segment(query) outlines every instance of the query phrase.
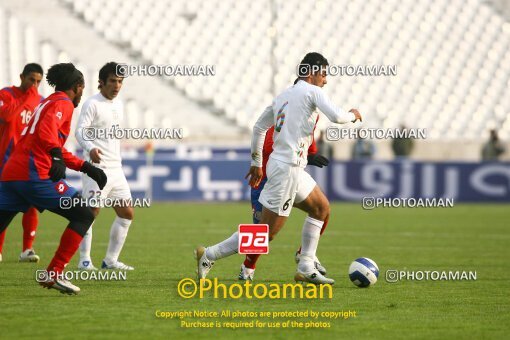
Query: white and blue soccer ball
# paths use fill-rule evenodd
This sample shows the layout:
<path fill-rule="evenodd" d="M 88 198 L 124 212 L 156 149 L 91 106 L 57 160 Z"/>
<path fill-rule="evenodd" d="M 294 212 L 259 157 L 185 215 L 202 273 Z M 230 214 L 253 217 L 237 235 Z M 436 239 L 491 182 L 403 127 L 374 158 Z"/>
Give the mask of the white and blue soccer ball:
<path fill-rule="evenodd" d="M 379 269 L 376 263 L 372 260 L 368 258 L 362 257 L 352 262 L 349 268 L 349 277 L 353 284 L 361 288 L 368 287 L 374 285 L 377 281 L 379 274 Z"/>

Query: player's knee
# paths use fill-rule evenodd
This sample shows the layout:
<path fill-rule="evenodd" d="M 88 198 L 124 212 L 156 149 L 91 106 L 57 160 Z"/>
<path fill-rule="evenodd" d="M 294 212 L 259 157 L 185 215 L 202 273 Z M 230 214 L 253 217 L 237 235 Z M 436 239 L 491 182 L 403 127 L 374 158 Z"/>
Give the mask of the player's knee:
<path fill-rule="evenodd" d="M 85 207 L 80 207 L 75 209 L 72 213 L 70 217 L 70 225 L 69 223 L 70 228 L 74 230 L 82 236 L 84 236 L 94 221 L 95 217 L 93 212 L 91 208 Z"/>
<path fill-rule="evenodd" d="M 134 209 L 132 208 L 128 208 L 130 209 L 124 209 L 120 211 L 117 212 L 117 216 L 124 219 L 133 220 L 134 218 Z"/>
<path fill-rule="evenodd" d="M 93 214 L 94 218 L 95 218 L 99 215 L 100 209 L 101 208 L 91 208 L 91 210 Z"/>
<path fill-rule="evenodd" d="M 310 216 L 316 219 L 323 221 L 329 216 L 330 212 L 330 206 L 328 201 L 326 200 L 322 200 L 317 204 L 315 206 L 311 213 L 310 211 Z"/>

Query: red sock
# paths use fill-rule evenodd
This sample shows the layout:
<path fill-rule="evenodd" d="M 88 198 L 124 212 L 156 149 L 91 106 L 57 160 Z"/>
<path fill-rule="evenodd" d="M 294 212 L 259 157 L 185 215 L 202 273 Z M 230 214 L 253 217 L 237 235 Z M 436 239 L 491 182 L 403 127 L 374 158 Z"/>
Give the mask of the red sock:
<path fill-rule="evenodd" d="M 329 215 L 325 220 L 321 229 L 320 234 L 321 235 L 323 234 L 328 224 L 329 220 Z M 302 253 L 301 252 L 301 245 L 298 251 L 298 254 Z"/>
<path fill-rule="evenodd" d="M 328 224 L 329 220 L 329 215 L 325 220 L 323 224 L 322 228 L 320 232 L 320 234 L 321 236 L 324 232 Z"/>
<path fill-rule="evenodd" d="M 83 238 L 83 237 L 73 230 L 67 227 L 62 235 L 59 246 L 56 252 L 47 269 L 48 272 L 52 272 L 56 274 L 62 273 L 65 267 L 69 262 L 77 250 Z"/>
<path fill-rule="evenodd" d="M 2 253 L 3 249 L 3 248 L 5 237 L 6 232 L 7 228 L 1 233 L 0 234 L 0 254 Z"/>
<path fill-rule="evenodd" d="M 256 263 L 261 255 L 262 254 L 247 254 L 244 263 L 244 265 L 246 268 L 255 269 L 256 265 Z"/>
<path fill-rule="evenodd" d="M 22 221 L 23 229 L 23 251 L 28 249 L 32 249 L 32 247 L 35 237 L 36 230 L 38 225 L 38 210 L 34 207 L 30 207 L 23 215 Z"/>

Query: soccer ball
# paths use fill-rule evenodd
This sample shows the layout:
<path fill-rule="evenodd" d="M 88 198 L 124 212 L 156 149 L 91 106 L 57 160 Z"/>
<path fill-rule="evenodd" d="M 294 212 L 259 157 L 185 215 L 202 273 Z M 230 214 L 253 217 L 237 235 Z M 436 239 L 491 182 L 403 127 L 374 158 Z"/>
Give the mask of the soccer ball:
<path fill-rule="evenodd" d="M 353 284 L 361 288 L 370 287 L 368 286 L 374 285 L 377 281 L 379 273 L 379 269 L 376 263 L 372 260 L 368 258 L 361 257 L 352 262 L 349 268 L 349 277 Z"/>

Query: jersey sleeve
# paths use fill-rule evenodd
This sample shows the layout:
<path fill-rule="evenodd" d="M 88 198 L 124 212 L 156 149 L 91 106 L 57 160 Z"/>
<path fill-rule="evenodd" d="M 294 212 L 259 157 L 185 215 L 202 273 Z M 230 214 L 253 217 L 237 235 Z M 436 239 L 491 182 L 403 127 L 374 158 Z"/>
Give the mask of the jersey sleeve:
<path fill-rule="evenodd" d="M 331 122 L 336 123 L 342 124 L 354 121 L 356 118 L 354 113 L 345 111 L 340 108 L 335 106 L 326 95 L 320 88 L 316 88 L 312 93 L 311 98 L 314 105 L 319 108 Z"/>
<path fill-rule="evenodd" d="M 62 147 L 62 153 L 64 161 L 67 167 L 71 169 L 76 171 L 80 171 L 83 165 L 84 161 L 71 153 L 64 147 Z"/>
<path fill-rule="evenodd" d="M 274 117 L 273 108 L 270 104 L 263 112 L 255 124 L 253 128 L 253 132 L 251 146 L 251 155 L 252 159 L 251 166 L 262 167 L 263 159 L 263 148 L 265 137 L 267 130 L 271 128 L 274 124 Z"/>
<path fill-rule="evenodd" d="M 80 113 L 75 131 L 75 135 L 76 139 L 81 147 L 88 153 L 94 148 L 94 144 L 90 141 L 84 138 L 84 133 L 86 133 L 91 127 L 97 112 L 96 106 L 90 101 L 86 101 L 83 106 Z"/>

